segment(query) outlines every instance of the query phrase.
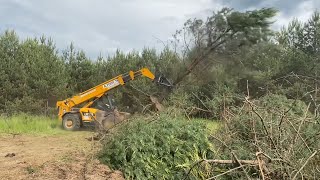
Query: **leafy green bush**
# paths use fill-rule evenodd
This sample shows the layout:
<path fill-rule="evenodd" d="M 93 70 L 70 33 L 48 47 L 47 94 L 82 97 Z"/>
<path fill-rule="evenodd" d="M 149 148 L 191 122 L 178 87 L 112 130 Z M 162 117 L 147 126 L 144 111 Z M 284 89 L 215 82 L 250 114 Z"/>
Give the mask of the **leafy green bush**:
<path fill-rule="evenodd" d="M 189 169 L 192 163 L 199 159 L 213 157 L 213 152 L 207 136 L 207 131 L 206 124 L 200 121 L 187 121 L 183 119 L 170 119 L 169 117 L 161 115 L 159 120 L 149 122 L 142 120 L 137 120 L 122 127 L 119 132 L 106 141 L 102 150 L 99 156 L 102 162 L 107 164 L 111 167 L 123 171 L 127 179 L 181 179 L 185 175 L 185 171 Z M 194 178 L 199 178 L 205 176 L 205 171 L 198 168 L 205 168 L 203 167 L 197 167 L 189 175 Z"/>

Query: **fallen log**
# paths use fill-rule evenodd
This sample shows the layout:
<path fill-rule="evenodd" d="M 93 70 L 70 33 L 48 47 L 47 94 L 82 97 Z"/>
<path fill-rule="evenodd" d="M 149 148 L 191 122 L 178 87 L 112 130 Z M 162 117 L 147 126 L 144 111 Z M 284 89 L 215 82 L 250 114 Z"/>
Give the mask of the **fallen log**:
<path fill-rule="evenodd" d="M 224 164 L 237 164 L 237 161 L 231 160 L 219 160 L 213 159 L 211 160 L 205 160 L 203 161 L 209 163 Z M 259 164 L 260 163 L 256 160 L 238 160 L 238 162 L 244 165 L 246 164 L 247 165 L 253 165 L 258 166 Z"/>

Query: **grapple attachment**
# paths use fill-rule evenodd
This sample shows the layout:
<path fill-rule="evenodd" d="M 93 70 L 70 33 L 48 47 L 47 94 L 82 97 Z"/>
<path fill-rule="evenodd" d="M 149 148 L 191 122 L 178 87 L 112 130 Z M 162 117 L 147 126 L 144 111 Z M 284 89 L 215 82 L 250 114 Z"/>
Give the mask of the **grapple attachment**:
<path fill-rule="evenodd" d="M 172 83 L 165 77 L 161 74 L 157 75 L 156 74 L 154 81 L 156 84 L 168 87 L 173 87 Z"/>

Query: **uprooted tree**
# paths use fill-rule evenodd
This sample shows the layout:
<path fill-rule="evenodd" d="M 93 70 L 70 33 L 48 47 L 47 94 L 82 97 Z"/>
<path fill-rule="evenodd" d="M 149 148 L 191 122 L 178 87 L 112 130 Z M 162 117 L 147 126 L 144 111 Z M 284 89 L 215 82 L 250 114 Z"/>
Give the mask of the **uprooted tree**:
<path fill-rule="evenodd" d="M 186 69 L 186 72 L 183 73 L 175 80 L 174 85 L 179 83 L 196 68 L 198 64 L 202 63 L 201 70 L 208 66 L 212 66 L 211 61 L 215 61 L 212 57 L 213 55 L 232 51 L 237 49 L 242 46 L 256 44 L 260 42 L 268 40 L 272 34 L 270 28 L 270 19 L 275 15 L 277 11 L 271 8 L 264 9 L 244 12 L 238 12 L 228 8 L 224 8 L 216 13 L 214 11 L 212 16 L 208 17 L 206 21 L 199 19 L 190 19 L 184 24 L 184 28 L 178 31 L 174 36 L 177 41 L 182 41 L 184 48 L 184 54 L 190 59 L 190 63 Z"/>

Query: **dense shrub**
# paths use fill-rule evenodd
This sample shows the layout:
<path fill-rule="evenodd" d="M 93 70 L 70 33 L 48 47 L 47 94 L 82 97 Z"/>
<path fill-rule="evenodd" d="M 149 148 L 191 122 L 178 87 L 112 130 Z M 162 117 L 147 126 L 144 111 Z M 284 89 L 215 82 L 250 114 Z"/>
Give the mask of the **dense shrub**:
<path fill-rule="evenodd" d="M 241 107 L 237 107 L 233 109 L 230 116 L 226 121 L 226 126 L 218 131 L 216 135 L 221 138 L 228 147 L 221 145 L 219 150 L 220 158 L 230 158 L 226 152 L 230 147 L 239 159 L 256 159 L 256 152 L 263 152 L 272 159 L 279 159 L 282 161 L 272 161 L 267 164 L 268 173 L 265 174 L 273 179 L 292 179 L 306 161 L 308 157 L 320 148 L 320 144 L 318 140 L 320 127 L 317 120 L 312 113 L 308 112 L 308 106 L 301 101 L 288 99 L 282 95 L 276 95 L 270 94 L 252 102 L 248 101 Z M 316 169 L 319 168 L 319 156 L 315 155 L 305 166 L 297 176 L 298 177 L 310 179 L 315 176 L 319 178 L 320 174 Z M 256 170 L 248 173 L 253 176 L 259 175 Z M 217 141 L 216 143 L 222 143 Z"/>
<path fill-rule="evenodd" d="M 123 171 L 127 179 L 181 179 L 192 163 L 197 160 L 204 158 L 209 158 L 213 156 L 210 143 L 208 139 L 206 126 L 203 122 L 195 121 L 187 121 L 180 119 L 172 119 L 166 116 L 161 116 L 159 120 L 149 122 L 142 120 L 136 120 L 135 122 L 128 124 L 121 128 L 119 132 L 106 141 L 100 156 L 101 161 L 107 164 L 111 167 Z M 191 177 L 198 178 L 202 177 L 204 175 L 204 171 L 200 171 L 196 168 L 191 173 Z"/>

